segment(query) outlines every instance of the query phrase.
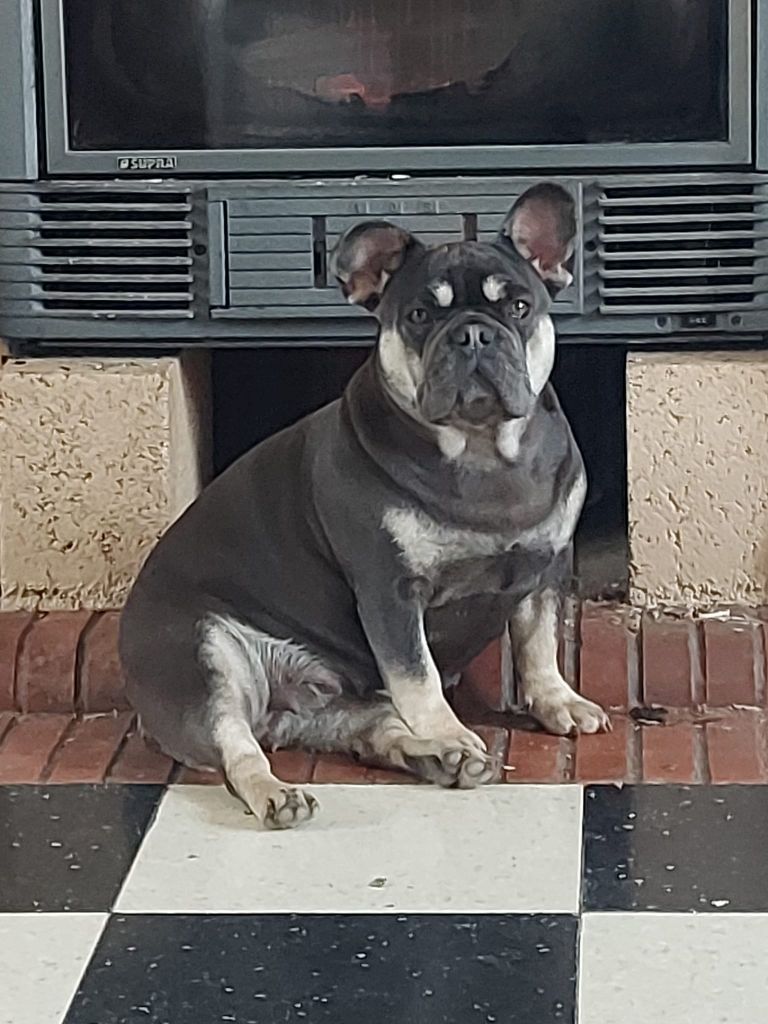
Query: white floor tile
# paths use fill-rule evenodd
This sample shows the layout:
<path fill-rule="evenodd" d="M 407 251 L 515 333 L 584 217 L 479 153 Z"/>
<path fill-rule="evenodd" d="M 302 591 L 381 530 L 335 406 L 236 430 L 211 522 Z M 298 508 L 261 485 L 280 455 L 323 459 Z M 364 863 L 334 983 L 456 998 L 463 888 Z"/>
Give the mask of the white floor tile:
<path fill-rule="evenodd" d="M 325 786 L 316 789 L 322 812 L 311 824 L 294 832 L 260 832 L 238 803 L 221 788 L 183 786 L 171 789 L 163 800 L 156 821 L 146 837 L 117 905 L 120 912 L 454 912 L 577 912 L 579 887 L 581 790 L 573 786 L 497 786 L 469 792 L 447 791 L 425 787 Z"/>
<path fill-rule="evenodd" d="M 106 914 L 2 914 L 0 918 L 0 1024 L 61 1024 L 104 925 Z"/>
<path fill-rule="evenodd" d="M 656 1020 L 671 1024 L 749 1024 L 766 1019 L 768 1000 L 768 971 L 765 954 L 768 947 L 768 915 L 713 914 L 693 915 L 676 914 L 614 913 L 586 915 L 583 924 L 580 964 L 580 1024 L 645 1024 Z"/>

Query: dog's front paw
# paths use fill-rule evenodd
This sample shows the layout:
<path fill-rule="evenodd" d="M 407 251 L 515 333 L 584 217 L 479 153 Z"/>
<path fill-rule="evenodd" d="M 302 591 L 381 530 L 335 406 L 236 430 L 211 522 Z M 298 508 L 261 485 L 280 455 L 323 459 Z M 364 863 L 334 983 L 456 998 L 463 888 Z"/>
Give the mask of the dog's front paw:
<path fill-rule="evenodd" d="M 242 786 L 240 791 L 232 790 L 242 801 L 263 827 L 272 830 L 282 830 L 294 828 L 312 819 L 318 810 L 319 804 L 313 795 L 300 789 L 285 785 L 277 780 L 268 780 L 256 779 L 251 783 Z"/>
<path fill-rule="evenodd" d="M 531 698 L 528 705 L 529 712 L 547 731 L 556 735 L 572 735 L 578 733 L 588 734 L 611 731 L 612 727 L 609 716 L 600 706 L 582 697 L 565 685 L 543 690 Z"/>

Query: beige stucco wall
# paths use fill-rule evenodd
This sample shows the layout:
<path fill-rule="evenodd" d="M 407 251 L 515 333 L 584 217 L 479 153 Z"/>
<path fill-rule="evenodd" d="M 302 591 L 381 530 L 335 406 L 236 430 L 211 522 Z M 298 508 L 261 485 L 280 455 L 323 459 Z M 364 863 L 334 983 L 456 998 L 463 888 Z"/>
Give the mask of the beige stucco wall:
<path fill-rule="evenodd" d="M 634 354 L 628 358 L 627 383 L 629 518 L 631 565 L 631 599 L 641 605 L 667 604 L 700 607 L 728 603 L 765 604 L 768 600 L 768 353 L 684 353 Z"/>
<path fill-rule="evenodd" d="M 106 608 L 120 606 L 137 571 L 156 539 L 196 496 L 207 473 L 210 447 L 208 360 L 198 354 L 182 359 L 76 359 L 6 360 L 0 369 L 0 609 L 33 608 L 43 609 Z"/>

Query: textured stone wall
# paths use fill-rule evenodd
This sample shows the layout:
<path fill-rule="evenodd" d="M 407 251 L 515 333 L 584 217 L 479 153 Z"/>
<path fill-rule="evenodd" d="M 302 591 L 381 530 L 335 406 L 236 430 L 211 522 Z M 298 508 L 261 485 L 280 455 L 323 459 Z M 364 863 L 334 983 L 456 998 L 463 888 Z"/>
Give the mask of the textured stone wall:
<path fill-rule="evenodd" d="M 640 605 L 665 604 L 698 607 L 732 603 L 765 604 L 768 600 L 768 353 L 685 353 L 635 354 L 628 359 L 627 382 L 629 516 L 631 600 Z"/>
<path fill-rule="evenodd" d="M 207 474 L 210 457 L 208 360 L 198 354 L 188 358 L 120 360 L 72 359 L 6 360 L 0 369 L 0 609 L 101 609 L 121 606 L 136 572 L 158 537 L 196 496 Z"/>

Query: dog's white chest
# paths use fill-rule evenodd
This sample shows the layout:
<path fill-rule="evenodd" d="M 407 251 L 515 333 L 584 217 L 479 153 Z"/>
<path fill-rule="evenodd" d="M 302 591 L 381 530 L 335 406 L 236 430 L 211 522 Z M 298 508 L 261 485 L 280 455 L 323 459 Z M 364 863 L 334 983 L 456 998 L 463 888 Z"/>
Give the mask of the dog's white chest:
<path fill-rule="evenodd" d="M 551 547 L 553 554 L 561 551 L 571 540 L 586 495 L 586 479 L 582 473 L 576 480 L 567 496 L 537 525 L 516 534 L 492 533 L 452 527 L 439 523 L 419 509 L 391 507 L 384 513 L 382 525 L 399 549 L 410 572 L 416 575 L 431 578 L 448 566 L 459 562 L 502 555 L 516 547 L 529 548 Z"/>

